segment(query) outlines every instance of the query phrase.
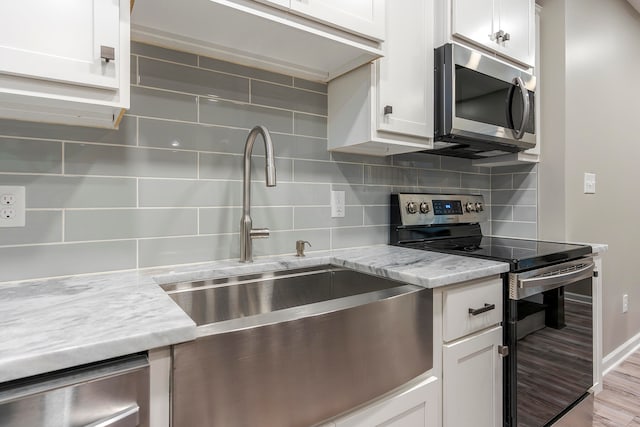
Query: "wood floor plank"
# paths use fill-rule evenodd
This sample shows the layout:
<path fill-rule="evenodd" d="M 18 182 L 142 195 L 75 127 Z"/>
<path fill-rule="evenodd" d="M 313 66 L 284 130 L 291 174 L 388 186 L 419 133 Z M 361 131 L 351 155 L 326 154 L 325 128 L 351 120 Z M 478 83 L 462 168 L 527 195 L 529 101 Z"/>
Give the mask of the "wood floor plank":
<path fill-rule="evenodd" d="M 603 391 L 595 396 L 594 409 L 594 418 L 592 427 L 640 427 L 640 350 L 631 355 L 615 369 L 607 374 L 603 380 Z"/>

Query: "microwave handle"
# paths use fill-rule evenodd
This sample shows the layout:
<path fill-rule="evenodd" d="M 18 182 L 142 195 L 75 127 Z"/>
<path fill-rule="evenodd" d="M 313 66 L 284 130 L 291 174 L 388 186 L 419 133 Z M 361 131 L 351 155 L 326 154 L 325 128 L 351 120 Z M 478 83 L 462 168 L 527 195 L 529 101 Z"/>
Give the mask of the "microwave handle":
<path fill-rule="evenodd" d="M 530 115 L 530 109 L 529 96 L 528 91 L 520 77 L 515 77 L 513 80 L 514 85 L 520 89 L 523 105 L 523 111 L 520 129 L 516 130 L 512 128 L 513 135 L 515 139 L 521 139 L 524 135 L 526 127 L 527 127 Z"/>

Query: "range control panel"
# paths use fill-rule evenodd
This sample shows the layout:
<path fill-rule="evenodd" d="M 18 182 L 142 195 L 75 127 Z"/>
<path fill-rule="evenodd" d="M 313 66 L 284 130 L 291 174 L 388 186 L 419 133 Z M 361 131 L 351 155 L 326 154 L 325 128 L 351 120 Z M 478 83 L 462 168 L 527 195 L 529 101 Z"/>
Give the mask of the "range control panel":
<path fill-rule="evenodd" d="M 483 195 L 436 194 L 398 193 L 397 195 L 392 195 L 392 209 L 398 209 L 402 225 L 407 226 L 441 224 L 472 223 L 482 222 L 488 220 L 488 214 L 485 208 Z"/>

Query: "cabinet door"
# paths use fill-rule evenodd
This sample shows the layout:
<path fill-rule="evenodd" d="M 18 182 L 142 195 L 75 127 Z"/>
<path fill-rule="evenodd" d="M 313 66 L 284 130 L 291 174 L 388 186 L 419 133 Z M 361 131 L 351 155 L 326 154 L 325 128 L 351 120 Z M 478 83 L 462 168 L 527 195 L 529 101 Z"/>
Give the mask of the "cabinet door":
<path fill-rule="evenodd" d="M 460 37 L 480 44 L 488 47 L 491 49 L 496 49 L 496 42 L 492 40 L 492 35 L 499 29 L 494 26 L 494 0 L 452 0 L 452 35 Z"/>
<path fill-rule="evenodd" d="M 119 45 L 120 47 L 119 0 L 67 0 L 63 2 L 43 0 L 0 1 L 0 73 L 61 82 L 107 89 L 118 89 L 118 67 L 120 58 Z M 101 59 L 101 46 L 114 49 L 115 59 L 108 62 Z"/>
<path fill-rule="evenodd" d="M 499 326 L 473 336 L 443 346 L 443 427 L 452 427 L 468 426 L 481 427 L 498 427 L 502 425 L 502 360 L 498 352 L 498 347 L 502 341 L 502 327 Z"/>
<path fill-rule="evenodd" d="M 535 4 L 534 0 L 496 0 L 496 7 L 500 9 L 496 12 L 497 22 L 497 29 L 509 34 L 509 40 L 502 43 L 496 44 L 496 49 L 503 54 L 515 60 L 533 67 L 535 63 Z"/>
<path fill-rule="evenodd" d="M 377 40 L 384 40 L 385 36 L 384 13 L 385 15 L 385 0 L 291 0 L 291 10 L 311 18 L 343 29 L 347 31 L 359 34 Z"/>
<path fill-rule="evenodd" d="M 433 15 L 433 0 L 402 0 L 401 7 L 397 4 L 390 5 L 386 10 L 387 38 L 384 44 L 384 57 L 377 61 L 377 126 L 379 130 L 419 137 L 433 137 L 433 49 L 433 28 L 428 23 Z M 385 115 L 385 107 L 392 107 L 392 113 Z"/>
<path fill-rule="evenodd" d="M 431 377 L 426 380 L 399 394 L 394 394 L 383 400 L 377 402 L 358 411 L 351 415 L 346 416 L 335 421 L 335 427 L 372 427 L 376 426 L 393 427 L 438 427 L 438 388 L 440 384 L 436 377 Z"/>

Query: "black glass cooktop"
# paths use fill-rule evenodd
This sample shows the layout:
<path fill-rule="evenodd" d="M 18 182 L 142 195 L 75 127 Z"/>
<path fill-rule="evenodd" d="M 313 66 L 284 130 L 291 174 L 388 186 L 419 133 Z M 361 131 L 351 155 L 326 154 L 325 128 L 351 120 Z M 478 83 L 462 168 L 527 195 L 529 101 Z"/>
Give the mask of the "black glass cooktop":
<path fill-rule="evenodd" d="M 441 252 L 506 262 L 511 263 L 511 271 L 521 271 L 539 267 L 577 258 L 592 253 L 592 248 L 587 245 L 572 244 L 553 242 L 482 236 L 466 236 L 422 241 L 406 242 L 402 243 L 403 247 Z"/>

